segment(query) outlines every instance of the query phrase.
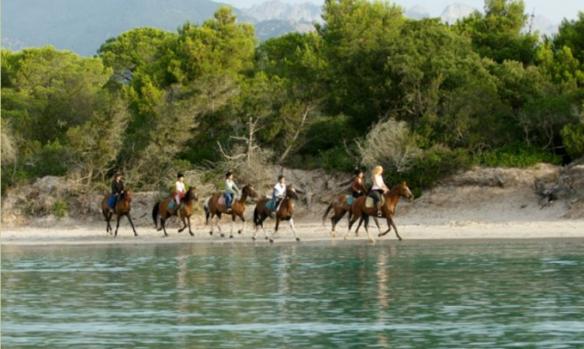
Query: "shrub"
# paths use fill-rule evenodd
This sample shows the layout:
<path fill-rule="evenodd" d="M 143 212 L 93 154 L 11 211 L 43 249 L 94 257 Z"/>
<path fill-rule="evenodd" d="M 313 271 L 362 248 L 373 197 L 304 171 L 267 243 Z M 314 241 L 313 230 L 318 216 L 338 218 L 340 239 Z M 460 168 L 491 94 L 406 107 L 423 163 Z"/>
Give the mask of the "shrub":
<path fill-rule="evenodd" d="M 520 144 L 513 144 L 510 145 L 486 151 L 476 155 L 474 161 L 479 165 L 493 167 L 518 167 L 520 168 L 529 167 L 542 162 L 546 163 L 559 164 L 561 163 L 561 157 L 550 152 L 541 149 Z"/>
<path fill-rule="evenodd" d="M 57 200 L 53 205 L 51 209 L 52 214 L 58 218 L 62 218 L 66 216 L 68 212 L 68 203 L 62 200 Z"/>
<path fill-rule="evenodd" d="M 362 159 L 362 164 L 368 167 L 372 167 L 379 164 L 388 170 L 400 173 L 406 172 L 416 161 L 421 156 L 422 152 L 416 143 L 416 138 L 405 122 L 392 119 L 387 120 L 376 124 L 370 131 L 364 141 L 356 143 Z"/>
<path fill-rule="evenodd" d="M 584 123 L 580 123 L 576 124 L 568 124 L 564 126 L 561 132 L 562 140 L 567 153 L 572 159 L 576 159 L 584 156 Z"/>

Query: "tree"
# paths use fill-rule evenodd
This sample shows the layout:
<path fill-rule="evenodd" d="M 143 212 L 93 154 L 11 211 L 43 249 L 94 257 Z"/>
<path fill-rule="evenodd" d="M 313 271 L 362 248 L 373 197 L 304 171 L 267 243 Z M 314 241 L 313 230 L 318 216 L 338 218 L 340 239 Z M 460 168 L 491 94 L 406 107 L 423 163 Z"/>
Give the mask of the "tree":
<path fill-rule="evenodd" d="M 470 37 L 474 47 L 481 56 L 490 58 L 501 64 L 504 60 L 513 60 L 528 64 L 533 63 L 538 37 L 536 33 L 527 33 L 521 32 L 527 22 L 528 17 L 525 13 L 525 6 L 523 0 L 485 0 L 484 15 L 477 11 L 470 16 L 456 23 L 455 28 L 460 32 Z"/>

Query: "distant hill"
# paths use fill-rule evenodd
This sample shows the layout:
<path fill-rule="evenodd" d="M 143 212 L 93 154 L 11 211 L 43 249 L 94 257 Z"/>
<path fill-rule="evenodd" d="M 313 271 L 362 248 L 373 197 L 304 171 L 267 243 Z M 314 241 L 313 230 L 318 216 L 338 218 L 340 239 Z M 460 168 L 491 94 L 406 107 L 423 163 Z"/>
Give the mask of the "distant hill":
<path fill-rule="evenodd" d="M 440 17 L 443 22 L 450 24 L 454 24 L 458 20 L 468 16 L 478 9 L 467 5 L 459 3 L 455 3 L 446 7 L 442 13 Z"/>

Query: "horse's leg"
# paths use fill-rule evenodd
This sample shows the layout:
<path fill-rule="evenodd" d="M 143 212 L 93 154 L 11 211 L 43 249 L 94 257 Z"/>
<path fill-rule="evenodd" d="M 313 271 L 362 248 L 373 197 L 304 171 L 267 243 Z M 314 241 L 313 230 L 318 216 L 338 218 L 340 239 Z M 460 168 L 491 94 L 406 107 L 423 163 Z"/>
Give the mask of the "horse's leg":
<path fill-rule="evenodd" d="M 119 229 L 120 217 L 121 219 L 120 215 L 116 215 L 117 221 L 116 229 L 115 230 L 114 237 L 117 237 L 118 227 Z"/>
<path fill-rule="evenodd" d="M 162 217 L 161 215 L 160 219 L 161 227 L 164 233 L 164 236 L 162 237 L 168 237 L 168 234 L 167 234 L 165 225 L 167 217 Z"/>
<path fill-rule="evenodd" d="M 360 228 L 364 221 L 363 217 L 361 217 L 360 216 L 359 221 L 357 228 L 355 232 L 355 236 L 358 237 L 358 233 Z"/>
<path fill-rule="evenodd" d="M 393 227 L 396 234 L 396 237 L 401 241 L 402 239 L 398 232 L 397 228 L 393 220 L 393 218 L 388 218 L 389 221 Z"/>
<path fill-rule="evenodd" d="M 191 229 L 191 225 L 190 216 L 189 216 L 185 219 L 187 219 L 189 234 L 192 236 L 194 236 L 194 234 Z"/>
<path fill-rule="evenodd" d="M 219 234 L 220 232 L 220 237 L 224 238 L 225 236 L 223 232 L 222 231 L 220 223 L 221 217 L 221 213 L 219 213 L 215 216 L 217 217 L 216 224 L 216 225 L 218 229 Z"/>
<path fill-rule="evenodd" d="M 232 239 L 233 237 L 233 230 L 235 223 L 236 215 L 233 213 L 232 214 L 232 220 L 230 230 L 230 234 L 229 238 Z M 233 209 L 232 211 L 233 212 Z"/>
<path fill-rule="evenodd" d="M 137 232 L 136 231 L 135 227 L 131 218 L 130 214 L 128 212 L 127 217 L 131 226 L 133 230 L 134 236 L 138 236 Z"/>
<path fill-rule="evenodd" d="M 178 228 L 178 233 L 181 233 L 186 227 L 187 229 L 187 224 L 185 220 L 185 217 L 182 213 L 180 216 L 180 219 L 183 225 L 179 230 Z"/>
<path fill-rule="evenodd" d="M 280 219 L 276 214 L 276 220 L 275 229 L 273 233 L 271 238 L 269 240 L 270 243 L 273 243 L 274 241 L 273 239 L 275 235 L 278 231 L 280 220 Z"/>
<path fill-rule="evenodd" d="M 378 236 L 381 236 L 382 233 L 381 232 L 380 225 L 377 217 L 375 216 L 373 216 L 373 219 L 375 223 L 378 230 Z"/>
<path fill-rule="evenodd" d="M 212 211 L 210 214 L 210 229 L 211 229 L 209 233 L 209 235 L 213 235 L 214 225 L 213 221 L 214 217 L 214 213 Z M 209 209 L 210 211 L 210 208 Z"/>
<path fill-rule="evenodd" d="M 297 242 L 301 241 L 300 240 L 297 236 L 296 232 L 293 218 L 290 218 L 289 222 L 289 226 L 291 229 L 293 233 L 294 237 Z"/>
<path fill-rule="evenodd" d="M 245 227 L 245 220 L 243 212 L 239 217 L 240 218 L 242 222 L 241 229 L 238 230 L 238 234 L 240 235 L 243 234 Z"/>
<path fill-rule="evenodd" d="M 354 224 L 358 218 L 356 217 L 358 216 L 351 216 L 351 218 L 348 225 L 348 229 L 346 234 L 345 234 L 343 238 L 346 239 L 347 239 L 347 237 L 351 231 L 351 229 Z"/>
<path fill-rule="evenodd" d="M 380 232 L 378 235 L 378 237 L 381 237 L 387 235 L 391 230 L 391 218 L 387 217 L 386 217 L 388 229 L 382 233 Z"/>
<path fill-rule="evenodd" d="M 364 227 L 367 233 L 369 241 L 372 242 L 374 242 L 374 240 L 370 233 L 368 229 L 369 220 L 369 216 L 366 214 L 362 216 L 362 217 L 364 221 Z"/>

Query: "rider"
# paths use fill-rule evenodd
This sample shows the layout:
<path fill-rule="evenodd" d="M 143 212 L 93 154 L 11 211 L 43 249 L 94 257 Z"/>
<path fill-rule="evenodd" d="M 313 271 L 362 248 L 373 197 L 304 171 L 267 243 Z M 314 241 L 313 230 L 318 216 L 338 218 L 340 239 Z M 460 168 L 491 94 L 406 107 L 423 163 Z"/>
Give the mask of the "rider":
<path fill-rule="evenodd" d="M 184 196 L 185 196 L 186 190 L 184 182 L 184 176 L 180 171 L 177 175 L 177 181 L 175 182 L 174 199 L 176 203 L 177 210 L 179 210 L 181 206 L 181 201 Z"/>
<path fill-rule="evenodd" d="M 118 172 L 114 175 L 114 178 L 111 185 L 112 195 L 111 193 L 110 206 L 113 210 L 114 209 L 119 198 L 124 192 L 124 185 L 122 173 Z"/>
<path fill-rule="evenodd" d="M 279 206 L 283 199 L 285 198 L 286 194 L 286 189 L 285 178 L 282 174 L 278 176 L 278 181 L 273 188 L 272 199 L 275 203 L 274 206 L 276 212 L 279 208 Z"/>
<path fill-rule="evenodd" d="M 228 171 L 225 176 L 225 190 L 224 192 L 226 209 L 230 209 L 235 195 L 239 195 L 240 191 L 240 190 L 233 180 L 233 173 L 230 171 Z"/>
<path fill-rule="evenodd" d="M 366 189 L 363 181 L 364 175 L 363 171 L 359 169 L 355 169 L 354 173 L 354 177 L 351 184 L 351 192 L 353 197 L 356 198 L 360 197 L 366 193 Z"/>
<path fill-rule="evenodd" d="M 372 197 L 377 208 L 377 212 L 378 216 L 381 216 L 381 196 L 389 190 L 385 184 L 382 176 L 383 172 L 383 167 L 378 165 L 373 168 L 372 173 L 372 182 L 373 184 L 371 189 L 370 196 Z"/>

